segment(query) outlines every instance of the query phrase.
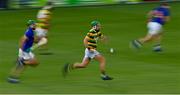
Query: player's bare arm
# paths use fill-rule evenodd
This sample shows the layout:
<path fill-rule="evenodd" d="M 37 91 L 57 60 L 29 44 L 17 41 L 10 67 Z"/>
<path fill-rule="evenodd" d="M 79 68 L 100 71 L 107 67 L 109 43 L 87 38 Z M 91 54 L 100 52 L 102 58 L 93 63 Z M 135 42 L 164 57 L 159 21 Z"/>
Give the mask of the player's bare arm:
<path fill-rule="evenodd" d="M 19 43 L 19 47 L 22 49 L 23 48 L 23 44 L 29 39 L 24 35 L 25 36 L 22 36 Z"/>
<path fill-rule="evenodd" d="M 88 47 L 88 37 L 85 37 L 83 41 L 84 43 L 84 45 L 87 49 Z"/>

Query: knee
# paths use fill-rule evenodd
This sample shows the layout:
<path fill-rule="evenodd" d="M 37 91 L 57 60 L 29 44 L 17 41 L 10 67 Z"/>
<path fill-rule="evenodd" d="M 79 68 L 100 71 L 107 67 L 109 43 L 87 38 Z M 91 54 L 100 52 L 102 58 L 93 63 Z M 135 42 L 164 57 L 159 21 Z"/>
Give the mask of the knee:
<path fill-rule="evenodd" d="M 48 42 L 47 38 L 44 37 L 40 39 L 38 43 L 40 45 L 48 44 L 46 43 Z"/>
<path fill-rule="evenodd" d="M 42 42 L 46 44 L 48 42 L 47 38 L 43 37 L 41 40 Z"/>
<path fill-rule="evenodd" d="M 37 67 L 39 65 L 37 64 L 32 64 L 28 66 L 34 67 Z"/>
<path fill-rule="evenodd" d="M 101 64 L 105 64 L 105 62 L 106 62 L 104 57 L 102 56 L 101 60 L 100 61 Z"/>
<path fill-rule="evenodd" d="M 39 63 L 36 59 L 32 59 L 31 62 L 30 66 L 35 67 L 39 65 Z"/>
<path fill-rule="evenodd" d="M 39 63 L 35 63 L 33 64 L 28 65 L 32 67 L 36 67 L 40 64 Z"/>

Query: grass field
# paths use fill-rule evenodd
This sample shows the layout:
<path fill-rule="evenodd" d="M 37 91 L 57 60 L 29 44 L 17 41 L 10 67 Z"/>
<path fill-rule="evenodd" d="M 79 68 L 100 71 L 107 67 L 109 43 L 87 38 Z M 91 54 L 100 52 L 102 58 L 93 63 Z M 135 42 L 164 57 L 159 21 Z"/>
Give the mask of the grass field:
<path fill-rule="evenodd" d="M 45 94 L 52 93 L 102 93 L 141 94 L 139 93 L 148 94 L 159 94 L 180 93 L 180 42 L 180 30 L 179 26 L 180 22 L 180 3 L 172 3 L 171 6 L 172 20 L 165 27 L 164 36 L 162 44 L 164 49 L 163 53 L 158 53 L 152 52 L 152 43 L 146 44 L 140 51 L 136 52 L 132 51 L 129 47 L 129 42 L 134 39 L 144 36 L 146 33 L 146 13 L 158 4 L 134 5 L 122 5 L 112 6 L 90 7 L 81 7 L 59 8 L 55 9 L 53 13 L 52 26 L 49 35 L 49 50 L 54 53 L 51 55 L 40 55 L 40 51 L 34 51 L 41 64 L 36 68 L 28 68 L 21 76 L 22 83 L 18 84 L 11 84 L 6 82 L 6 79 L 10 70 L 14 64 L 18 51 L 18 40 L 23 34 L 26 28 L 25 24 L 28 19 L 35 18 L 38 9 L 20 10 L 4 10 L 0 11 L 0 83 L 0 94 L 15 93 L 41 93 Z M 64 63 L 69 62 L 71 63 L 81 61 L 84 55 L 84 49 L 82 41 L 84 37 L 90 28 L 89 22 L 97 18 L 102 24 L 103 27 L 102 32 L 109 37 L 109 43 L 106 45 L 99 43 L 98 49 L 107 59 L 107 73 L 115 78 L 113 81 L 104 81 L 100 80 L 98 62 L 92 61 L 88 68 L 74 71 L 70 73 L 66 79 L 62 78 L 61 70 Z M 115 53 L 112 54 L 108 51 L 111 47 L 115 49 Z"/>

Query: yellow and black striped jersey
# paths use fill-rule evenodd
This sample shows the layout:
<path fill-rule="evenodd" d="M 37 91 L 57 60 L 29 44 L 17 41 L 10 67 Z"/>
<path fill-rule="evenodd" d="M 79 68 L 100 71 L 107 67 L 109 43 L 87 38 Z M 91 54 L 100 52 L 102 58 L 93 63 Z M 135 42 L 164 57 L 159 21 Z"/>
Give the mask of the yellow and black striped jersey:
<path fill-rule="evenodd" d="M 44 29 L 48 29 L 49 27 L 49 21 L 51 18 L 51 12 L 49 10 L 45 9 L 42 9 L 38 12 L 37 17 L 37 27 L 43 28 Z"/>
<path fill-rule="evenodd" d="M 86 38 L 87 40 L 88 38 L 88 44 L 87 48 L 90 49 L 96 49 L 97 47 L 97 43 L 98 39 L 102 37 L 104 35 L 100 32 L 95 31 L 97 30 L 92 29 L 87 33 Z"/>

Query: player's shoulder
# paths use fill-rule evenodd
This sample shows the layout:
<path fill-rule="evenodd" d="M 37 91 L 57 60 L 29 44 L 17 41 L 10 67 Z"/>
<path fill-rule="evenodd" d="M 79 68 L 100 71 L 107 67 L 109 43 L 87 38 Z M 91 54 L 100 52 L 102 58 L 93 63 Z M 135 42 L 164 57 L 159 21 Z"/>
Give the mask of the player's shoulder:
<path fill-rule="evenodd" d="M 50 14 L 51 12 L 50 11 L 45 9 L 42 9 L 38 12 L 45 14 Z"/>
<path fill-rule="evenodd" d="M 97 32 L 93 29 L 90 29 L 89 32 L 90 33 L 94 33 Z"/>
<path fill-rule="evenodd" d="M 25 32 L 26 33 L 30 32 L 31 30 L 31 28 L 27 28 Z"/>
<path fill-rule="evenodd" d="M 50 11 L 45 9 L 41 9 L 40 11 L 39 9 L 39 13 L 44 14 L 50 14 L 51 12 Z"/>
<path fill-rule="evenodd" d="M 32 34 L 33 33 L 33 29 L 31 28 L 27 28 L 25 32 L 25 34 Z"/>

